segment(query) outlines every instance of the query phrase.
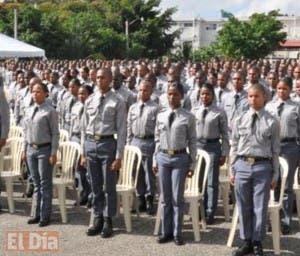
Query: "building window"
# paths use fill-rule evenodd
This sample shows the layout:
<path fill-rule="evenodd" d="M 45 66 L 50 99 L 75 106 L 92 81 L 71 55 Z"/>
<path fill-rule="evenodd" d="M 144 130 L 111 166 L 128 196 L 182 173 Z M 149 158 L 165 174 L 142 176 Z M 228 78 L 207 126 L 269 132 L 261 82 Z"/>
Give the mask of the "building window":
<path fill-rule="evenodd" d="M 217 24 L 209 24 L 206 26 L 206 30 L 216 30 L 217 28 Z"/>
<path fill-rule="evenodd" d="M 186 27 L 192 27 L 193 25 L 193 23 L 191 22 L 187 22 L 183 24 L 185 28 Z"/>

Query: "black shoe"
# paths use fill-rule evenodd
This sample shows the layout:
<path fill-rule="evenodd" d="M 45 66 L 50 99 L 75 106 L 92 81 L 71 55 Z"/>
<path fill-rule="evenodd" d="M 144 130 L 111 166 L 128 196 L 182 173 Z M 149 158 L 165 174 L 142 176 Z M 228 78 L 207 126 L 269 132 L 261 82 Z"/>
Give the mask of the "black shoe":
<path fill-rule="evenodd" d="M 206 217 L 206 224 L 209 225 L 213 225 L 215 221 L 214 218 L 214 216 L 210 216 Z"/>
<path fill-rule="evenodd" d="M 241 246 L 232 253 L 232 256 L 243 256 L 249 254 L 253 252 L 253 248 L 252 244 L 250 240 L 246 240 Z"/>
<path fill-rule="evenodd" d="M 89 210 L 92 206 L 92 199 L 90 198 L 89 197 L 86 205 Z"/>
<path fill-rule="evenodd" d="M 44 227 L 50 225 L 50 219 L 44 219 L 46 220 L 41 220 L 39 223 L 39 227 Z"/>
<path fill-rule="evenodd" d="M 86 233 L 88 237 L 89 236 L 94 236 L 98 234 L 102 231 L 103 227 L 103 216 L 99 216 L 101 217 L 94 217 L 93 224 L 93 226 L 89 227 Z"/>
<path fill-rule="evenodd" d="M 40 217 L 38 216 L 36 217 L 30 218 L 27 222 L 27 224 L 36 224 L 40 222 Z"/>
<path fill-rule="evenodd" d="M 150 215 L 154 215 L 155 213 L 154 206 L 153 202 L 154 198 L 153 196 L 147 196 L 147 214 Z"/>
<path fill-rule="evenodd" d="M 139 212 L 145 212 L 147 210 L 146 205 L 146 201 L 145 196 L 138 196 L 139 202 Z"/>
<path fill-rule="evenodd" d="M 185 244 L 181 236 L 175 236 L 174 239 L 174 243 L 179 246 L 184 245 Z"/>
<path fill-rule="evenodd" d="M 160 243 L 160 244 L 169 242 L 173 240 L 174 238 L 172 234 L 167 234 L 169 235 L 162 235 L 158 237 L 157 242 Z"/>
<path fill-rule="evenodd" d="M 288 235 L 290 232 L 290 226 L 285 224 L 281 223 L 281 233 L 284 235 Z"/>
<path fill-rule="evenodd" d="M 263 253 L 263 249 L 262 245 L 260 241 L 254 241 L 253 244 L 253 252 L 254 256 L 261 256 L 265 255 Z"/>
<path fill-rule="evenodd" d="M 31 198 L 33 194 L 34 190 L 34 185 L 33 184 L 29 184 L 29 186 L 27 190 L 26 191 L 26 196 L 27 198 Z"/>
<path fill-rule="evenodd" d="M 103 231 L 102 229 L 101 236 L 103 238 L 108 238 L 112 236 L 113 234 L 112 219 L 109 217 L 105 217 L 104 220 Z"/>

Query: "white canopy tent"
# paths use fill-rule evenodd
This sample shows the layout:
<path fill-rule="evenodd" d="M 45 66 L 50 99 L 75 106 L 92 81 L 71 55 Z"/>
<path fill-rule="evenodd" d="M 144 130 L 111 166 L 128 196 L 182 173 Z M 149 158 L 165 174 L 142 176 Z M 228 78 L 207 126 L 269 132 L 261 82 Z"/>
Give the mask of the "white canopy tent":
<path fill-rule="evenodd" d="M 33 57 L 41 57 L 45 58 L 45 52 L 44 50 L 31 45 L 15 39 L 0 33 L 0 58 L 12 58 Z"/>

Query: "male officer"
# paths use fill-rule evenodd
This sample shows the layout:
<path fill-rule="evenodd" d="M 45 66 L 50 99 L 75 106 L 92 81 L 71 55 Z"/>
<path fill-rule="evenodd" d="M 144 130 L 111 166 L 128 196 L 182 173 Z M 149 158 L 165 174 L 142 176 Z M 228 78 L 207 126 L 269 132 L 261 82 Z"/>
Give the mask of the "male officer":
<path fill-rule="evenodd" d="M 133 145 L 139 147 L 141 150 L 143 155 L 141 169 L 140 167 L 137 183 L 137 194 L 140 201 L 139 210 L 143 211 L 147 210 L 148 215 L 152 215 L 154 212 L 153 201 L 155 194 L 155 176 L 152 170 L 152 159 L 155 147 L 154 136 L 156 117 L 159 109 L 158 104 L 151 100 L 152 86 L 150 82 L 146 81 L 142 81 L 139 88 L 139 101 L 131 106 L 129 110 L 127 122 L 127 144 Z M 145 205 L 147 200 L 147 206 Z"/>
<path fill-rule="evenodd" d="M 111 237 L 113 232 L 112 225 L 112 218 L 116 213 L 116 201 L 117 197 L 116 190 L 117 171 L 121 166 L 121 161 L 126 139 L 126 115 L 127 117 L 125 102 L 115 93 L 111 91 L 110 85 L 112 81 L 112 74 L 110 69 L 104 68 L 97 71 L 97 82 L 98 90 L 87 99 L 85 106 L 83 117 L 83 126 L 81 138 L 83 149 L 82 165 L 87 164 L 87 168 L 91 179 L 91 184 L 93 196 L 93 205 L 94 217 L 93 226 L 88 229 L 87 234 L 89 236 L 95 235 L 101 232 L 101 237 L 106 238 Z M 114 139 L 114 134 L 117 134 L 117 140 Z"/>

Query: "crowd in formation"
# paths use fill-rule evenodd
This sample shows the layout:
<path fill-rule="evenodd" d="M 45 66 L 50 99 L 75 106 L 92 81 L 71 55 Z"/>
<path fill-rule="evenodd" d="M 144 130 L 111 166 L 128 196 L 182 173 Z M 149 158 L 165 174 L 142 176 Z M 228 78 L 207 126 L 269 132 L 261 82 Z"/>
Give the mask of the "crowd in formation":
<path fill-rule="evenodd" d="M 219 168 L 227 162 L 231 171 L 230 181 L 234 188 L 233 196 L 239 208 L 240 236 L 244 242 L 232 255 L 239 256 L 248 254 L 263 255 L 262 242 L 266 230 L 269 189 L 275 189 L 275 195 L 279 195 L 281 175 L 279 163 L 279 155 L 287 161 L 289 168 L 281 219 L 281 233 L 286 234 L 290 233 L 294 201 L 293 185 L 295 173 L 300 164 L 300 63 L 294 60 L 223 61 L 215 58 L 212 62 L 201 63 L 163 62 L 146 60 L 134 61 L 98 61 L 88 60 L 66 61 L 48 61 L 0 62 L 0 70 L 2 74 L 0 123 L 1 127 L 0 148 L 4 146 L 9 129 L 9 115 L 13 118 L 16 125 L 23 128 L 25 139 L 22 157 L 26 163 L 36 202 L 33 217 L 28 220 L 28 224 L 38 224 L 42 227 L 50 224 L 52 199 L 52 170 L 56 162 L 60 128 L 68 131 L 69 139 L 82 145 L 81 158 L 76 171 L 79 175 L 82 188 L 80 204 L 93 207 L 93 223 L 87 230 L 88 237 L 99 234 L 105 239 L 113 235 L 112 219 L 116 213 L 117 200 L 116 185 L 125 145 L 137 146 L 142 152 L 142 162 L 137 179 L 136 194 L 139 201 L 139 211 L 144 211 L 151 215 L 155 214 L 154 199 L 159 190 L 161 198 L 162 225 L 158 243 L 174 241 L 176 245 L 182 245 L 182 223 L 184 204 L 184 188 L 186 179 L 193 176 L 196 163 L 197 148 L 209 153 L 211 162 L 208 174 L 205 198 L 206 224 L 214 224 L 219 192 Z M 156 176 L 159 182 L 159 189 L 156 188 Z"/>

